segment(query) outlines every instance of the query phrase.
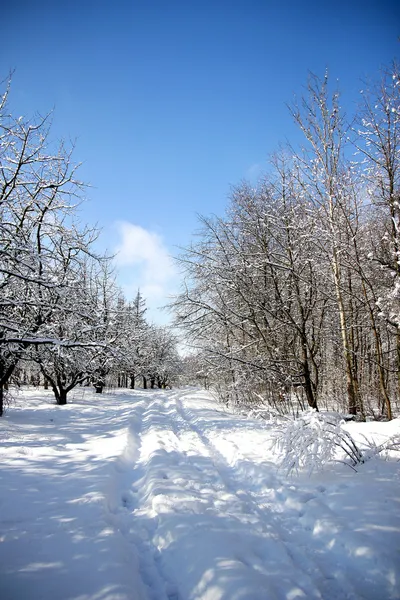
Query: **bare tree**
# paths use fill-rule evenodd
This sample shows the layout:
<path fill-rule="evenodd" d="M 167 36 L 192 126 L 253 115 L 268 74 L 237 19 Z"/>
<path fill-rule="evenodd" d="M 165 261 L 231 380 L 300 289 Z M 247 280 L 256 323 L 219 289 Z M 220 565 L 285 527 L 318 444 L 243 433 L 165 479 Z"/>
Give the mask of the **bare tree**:
<path fill-rule="evenodd" d="M 202 219 L 203 227 L 201 242 L 191 246 L 181 258 L 181 264 L 187 276 L 187 285 L 174 304 L 177 315 L 177 324 L 181 326 L 204 356 L 208 356 L 208 372 L 215 373 L 215 384 L 230 392 L 233 402 L 241 402 L 244 397 L 264 398 L 272 392 L 275 398 L 289 397 L 295 389 L 304 392 L 306 403 L 317 409 L 321 349 L 321 335 L 327 301 L 326 294 L 321 293 L 316 267 L 318 262 L 312 252 L 316 248 L 313 239 L 316 221 L 301 198 L 302 189 L 298 185 L 289 160 L 281 155 L 274 158 L 272 174 L 255 189 L 244 183 L 235 189 L 225 219 Z"/>
<path fill-rule="evenodd" d="M 336 299 L 341 335 L 347 385 L 348 409 L 351 414 L 362 413 L 363 409 L 359 393 L 356 373 L 355 350 L 352 343 L 350 313 L 346 304 L 346 297 L 351 300 L 349 285 L 351 286 L 351 272 L 346 270 L 342 261 L 342 248 L 346 243 L 346 221 L 342 215 L 349 216 L 352 211 L 352 193 L 351 170 L 345 158 L 344 147 L 348 137 L 346 123 L 339 104 L 339 92 L 330 93 L 327 74 L 322 80 L 310 74 L 306 96 L 302 98 L 300 105 L 292 108 L 292 115 L 302 131 L 308 143 L 303 155 L 298 155 L 298 161 L 302 168 L 303 178 L 307 184 L 306 191 L 318 210 L 322 225 L 321 247 L 326 251 L 330 264 Z"/>
<path fill-rule="evenodd" d="M 384 69 L 378 83 L 363 91 L 363 102 L 356 122 L 357 146 L 363 157 L 363 172 L 369 197 L 375 210 L 375 217 L 383 226 L 383 231 L 379 227 L 380 237 L 377 244 L 375 239 L 371 247 L 370 258 L 377 268 L 375 286 L 380 279 L 383 284 L 377 294 L 376 303 L 396 338 L 398 385 L 397 393 L 400 394 L 400 74 L 398 65 L 394 62 L 389 69 Z M 385 400 L 388 414 L 391 419 L 391 410 L 390 401 L 386 390 Z M 379 356 L 379 364 L 382 364 L 382 356 Z M 383 366 L 381 378 L 384 383 Z M 382 354 L 381 348 L 377 354 Z"/>
<path fill-rule="evenodd" d="M 84 186 L 76 177 L 76 168 L 72 162 L 71 153 L 62 142 L 54 151 L 49 140 L 50 117 L 37 117 L 31 120 L 13 117 L 8 111 L 9 84 L 0 104 L 0 415 L 3 410 L 3 390 L 24 352 L 33 344 L 49 344 L 53 342 L 47 328 L 47 324 L 56 320 L 63 295 L 67 294 L 70 285 L 67 274 L 82 253 L 90 253 L 91 243 L 98 233 L 88 228 L 82 231 L 73 225 L 73 217 L 76 205 L 80 200 Z"/>

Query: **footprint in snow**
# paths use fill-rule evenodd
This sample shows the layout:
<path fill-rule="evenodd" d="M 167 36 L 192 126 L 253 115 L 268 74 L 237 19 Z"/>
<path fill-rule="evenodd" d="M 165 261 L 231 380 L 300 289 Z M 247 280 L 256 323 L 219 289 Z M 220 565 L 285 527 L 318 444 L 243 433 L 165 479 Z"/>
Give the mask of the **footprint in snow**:
<path fill-rule="evenodd" d="M 129 491 L 122 493 L 121 498 L 122 505 L 124 508 L 131 509 L 134 504 L 134 499 L 135 501 L 133 494 Z"/>

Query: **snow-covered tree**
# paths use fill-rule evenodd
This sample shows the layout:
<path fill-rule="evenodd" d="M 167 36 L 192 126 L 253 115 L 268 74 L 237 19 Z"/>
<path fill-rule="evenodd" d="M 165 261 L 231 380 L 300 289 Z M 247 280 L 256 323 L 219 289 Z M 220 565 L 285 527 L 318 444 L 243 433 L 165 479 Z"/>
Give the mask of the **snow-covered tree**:
<path fill-rule="evenodd" d="M 225 219 L 203 219 L 203 236 L 201 242 L 187 250 L 181 261 L 187 276 L 186 290 L 176 299 L 177 323 L 186 330 L 193 342 L 207 359 L 208 369 L 214 372 L 218 387 L 226 389 L 234 402 L 241 402 L 240 396 L 267 397 L 274 388 L 276 397 L 292 389 L 302 390 L 307 403 L 316 409 L 319 384 L 320 339 L 327 295 L 321 291 L 316 273 L 312 241 L 315 224 L 309 213 L 307 204 L 299 200 L 301 192 L 294 177 L 291 162 L 282 155 L 275 157 L 272 174 L 261 182 L 256 189 L 244 183 L 235 189 Z"/>
<path fill-rule="evenodd" d="M 376 303 L 396 340 L 396 349 L 397 359 L 395 368 L 400 373 L 400 73 L 398 64 L 394 62 L 391 67 L 383 71 L 379 81 L 362 91 L 363 102 L 358 114 L 356 131 L 358 135 L 356 143 L 363 157 L 363 171 L 369 198 L 372 202 L 376 221 L 382 225 L 378 227 L 379 240 L 376 235 L 372 238 L 372 245 L 369 257 L 375 267 L 376 274 L 375 279 L 379 295 Z M 390 403 L 387 398 L 387 413 L 391 415 Z M 398 379 L 398 391 L 400 391 L 400 374 Z"/>
<path fill-rule="evenodd" d="M 117 370 L 120 383 L 134 389 L 136 384 L 136 378 L 139 376 L 143 377 L 143 372 L 146 361 L 148 339 L 150 335 L 149 329 L 149 325 L 146 319 L 146 302 L 139 289 L 133 301 L 128 302 L 121 296 L 119 300 L 118 307 L 119 330 L 121 331 L 121 336 L 118 343 L 119 347 L 119 354 Z"/>
<path fill-rule="evenodd" d="M 71 284 L 66 275 L 82 253 L 89 254 L 92 242 L 97 234 L 94 230 L 77 228 L 73 222 L 76 203 L 80 201 L 83 185 L 76 177 L 76 168 L 72 162 L 71 152 L 62 142 L 55 150 L 49 139 L 50 117 L 36 117 L 30 120 L 23 117 L 15 118 L 8 111 L 9 85 L 0 103 L 0 415 L 2 411 L 2 393 L 19 360 L 32 344 L 39 345 L 53 343 L 46 324 L 58 320 L 63 295 L 67 295 Z"/>
<path fill-rule="evenodd" d="M 143 366 L 143 373 L 146 380 L 150 382 L 150 387 L 166 388 L 174 383 L 181 370 L 181 361 L 177 349 L 177 340 L 170 328 L 152 325 L 149 329 L 149 335 L 147 339 L 147 350 L 145 362 Z"/>
<path fill-rule="evenodd" d="M 327 73 L 322 80 L 314 75 L 310 76 L 307 89 L 307 95 L 302 98 L 300 105 L 296 105 L 292 111 L 293 117 L 303 133 L 307 143 L 303 155 L 298 155 L 298 162 L 302 167 L 305 189 L 320 218 L 321 249 L 326 253 L 327 261 L 330 267 L 336 300 L 347 386 L 348 410 L 352 415 L 363 410 L 358 390 L 354 350 L 351 332 L 351 309 L 345 301 L 351 298 L 352 273 L 346 267 L 342 260 L 343 250 L 348 240 L 348 225 L 354 212 L 352 189 L 353 185 L 351 168 L 345 157 L 345 147 L 348 137 L 346 121 L 340 106 L 340 94 L 336 91 L 331 93 Z"/>
<path fill-rule="evenodd" d="M 268 402 L 285 411 L 293 400 L 314 407 L 334 401 L 340 408 L 362 417 L 378 403 L 380 413 L 391 419 L 391 398 L 400 396 L 395 381 L 400 353 L 400 333 L 397 324 L 399 284 L 398 116 L 399 79 L 395 71 L 391 73 L 377 102 L 367 95 L 357 145 L 364 159 L 361 164 L 351 159 L 356 147 L 351 139 L 351 129 L 341 108 L 338 91 L 331 92 L 328 79 L 311 76 L 305 97 L 291 111 L 305 137 L 305 148 L 287 155 L 280 153 L 272 160 L 272 167 L 256 187 L 245 183 L 234 189 L 229 206 L 224 217 L 201 217 L 202 228 L 197 242 L 188 247 L 179 259 L 185 279 L 181 293 L 172 304 L 178 325 L 202 362 L 202 370 L 207 373 L 207 380 L 225 402 Z M 395 334 L 397 348 L 393 346 L 390 326 Z M 373 203 L 366 202 L 367 186 Z"/>
<path fill-rule="evenodd" d="M 66 404 L 68 391 L 86 380 L 92 380 L 96 388 L 104 385 L 104 377 L 108 371 L 113 352 L 112 345 L 115 341 L 115 332 L 112 327 L 114 313 L 112 303 L 112 288 L 110 289 L 109 273 L 106 262 L 88 260 L 84 254 L 80 266 L 73 268 L 69 267 L 65 274 L 66 288 L 58 291 L 57 309 L 45 324 L 48 339 L 53 340 L 52 344 L 33 344 L 32 358 L 37 362 L 43 375 L 52 387 L 58 404 Z"/>
<path fill-rule="evenodd" d="M 118 360 L 125 335 L 122 325 L 121 316 L 119 309 L 120 291 L 118 287 L 109 261 L 104 259 L 94 263 L 88 278 L 90 289 L 90 296 L 95 317 L 95 326 L 86 333 L 87 339 L 98 344 L 87 366 L 88 377 L 94 386 L 97 393 L 102 393 L 108 375 L 117 369 Z"/>

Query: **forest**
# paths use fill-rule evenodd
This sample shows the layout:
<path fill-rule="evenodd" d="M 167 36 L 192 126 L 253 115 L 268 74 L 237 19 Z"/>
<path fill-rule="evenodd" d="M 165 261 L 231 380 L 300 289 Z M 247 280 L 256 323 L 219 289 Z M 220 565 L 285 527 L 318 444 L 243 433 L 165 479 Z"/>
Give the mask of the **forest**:
<path fill-rule="evenodd" d="M 57 149 L 50 141 L 51 117 L 16 118 L 10 114 L 11 80 L 3 94 L 0 107 L 0 415 L 7 404 L 10 384 L 41 383 L 52 388 L 58 405 L 66 404 L 68 392 L 78 385 L 93 385 L 98 393 L 108 384 L 134 388 L 138 377 L 143 387 L 200 383 L 210 389 L 224 404 L 242 407 L 268 407 L 280 413 L 307 408 L 340 410 L 360 419 L 370 417 L 392 419 L 400 404 L 400 72 L 394 62 L 360 93 L 360 102 L 351 116 L 344 113 L 339 92 L 331 87 L 330 77 L 310 75 L 303 97 L 289 107 L 289 112 L 302 133 L 303 142 L 298 149 L 287 144 L 279 148 L 256 187 L 245 180 L 234 188 L 224 216 L 200 216 L 201 229 L 192 243 L 176 258 L 182 272 L 182 289 L 168 305 L 174 319 L 170 327 L 155 326 L 146 319 L 146 303 L 139 290 L 134 301 L 126 299 L 116 282 L 112 257 L 96 252 L 97 228 L 79 223 L 79 206 L 87 192 L 73 161 L 73 149 L 61 142 Z M 178 351 L 179 335 L 189 347 L 182 356 Z"/>
<path fill-rule="evenodd" d="M 197 352 L 194 358 L 203 377 L 225 403 L 237 405 L 268 405 L 281 412 L 292 411 L 294 407 L 329 408 L 346 412 L 361 419 L 370 416 L 392 418 L 394 408 L 398 408 L 400 385 L 400 188 L 399 169 L 400 147 L 400 75 L 396 64 L 382 72 L 376 82 L 360 93 L 360 102 L 354 115 L 345 115 L 341 107 L 340 93 L 332 90 L 327 74 L 322 79 L 311 74 L 304 96 L 290 107 L 290 113 L 302 133 L 304 142 L 297 151 L 288 145 L 271 157 L 270 167 L 256 187 L 244 182 L 233 188 L 225 216 L 202 217 L 199 237 L 181 256 L 180 261 L 185 280 L 182 292 L 175 300 L 176 322 L 191 340 Z"/>

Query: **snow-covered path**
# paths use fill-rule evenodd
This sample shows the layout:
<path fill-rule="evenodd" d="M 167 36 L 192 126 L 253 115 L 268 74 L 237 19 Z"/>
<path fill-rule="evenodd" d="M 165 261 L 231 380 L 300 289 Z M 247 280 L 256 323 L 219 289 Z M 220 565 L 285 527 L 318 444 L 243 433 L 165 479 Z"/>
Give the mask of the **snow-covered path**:
<path fill-rule="evenodd" d="M 2 430 L 0 485 L 0 598 L 7 600 L 189 600 L 358 599 L 382 600 L 400 598 L 400 516 L 399 463 L 370 460 L 356 474 L 341 464 L 318 476 L 290 479 L 277 470 L 270 440 L 273 425 L 224 412 L 203 391 L 188 390 L 111 393 L 102 399 L 88 393 L 65 407 L 49 406 L 50 396 L 29 394 L 0 424 Z M 388 424 L 362 424 L 379 437 L 389 426 L 393 432 L 400 430 L 399 421 Z"/>

